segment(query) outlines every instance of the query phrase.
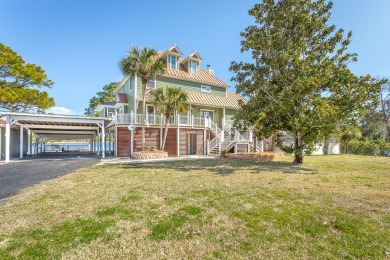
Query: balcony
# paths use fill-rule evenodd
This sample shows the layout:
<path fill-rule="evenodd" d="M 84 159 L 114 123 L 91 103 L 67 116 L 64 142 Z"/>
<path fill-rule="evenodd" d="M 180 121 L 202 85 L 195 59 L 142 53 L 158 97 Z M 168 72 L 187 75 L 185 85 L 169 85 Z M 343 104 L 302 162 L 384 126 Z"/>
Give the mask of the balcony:
<path fill-rule="evenodd" d="M 180 125 L 178 126 L 201 127 L 210 127 L 211 121 L 208 117 L 196 117 L 192 116 L 192 117 L 180 115 L 177 116 L 171 116 L 169 124 L 173 126 Z M 127 114 L 117 114 L 115 120 L 115 124 L 142 125 L 142 120 L 143 114 L 133 114 L 129 113 Z M 146 115 L 145 122 L 145 126 L 165 126 L 165 116 L 161 115 Z"/>

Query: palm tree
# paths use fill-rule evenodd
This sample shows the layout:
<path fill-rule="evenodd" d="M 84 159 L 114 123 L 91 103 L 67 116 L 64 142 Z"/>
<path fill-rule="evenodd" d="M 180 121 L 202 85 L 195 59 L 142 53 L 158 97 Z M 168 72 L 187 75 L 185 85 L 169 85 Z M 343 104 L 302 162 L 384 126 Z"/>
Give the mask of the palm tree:
<path fill-rule="evenodd" d="M 342 144 L 343 144 L 345 151 L 346 154 L 348 154 L 348 147 L 350 142 L 355 139 L 361 139 L 362 135 L 362 134 L 358 128 L 352 127 L 343 133 L 340 138 Z"/>
<path fill-rule="evenodd" d="M 142 115 L 142 150 L 145 150 L 145 130 L 146 104 L 147 84 L 149 80 L 152 75 L 156 80 L 156 76 L 161 75 L 165 69 L 165 65 L 162 59 L 156 59 L 157 50 L 150 48 L 144 48 L 140 49 L 136 47 L 131 47 L 128 52 L 127 56 L 124 57 L 119 60 L 119 67 L 122 73 L 126 76 L 134 77 L 136 75 L 140 77 L 142 84 L 142 94 L 143 100 Z"/>
<path fill-rule="evenodd" d="M 165 117 L 165 128 L 163 142 L 160 149 L 164 150 L 168 131 L 169 127 L 169 123 L 171 116 L 175 113 L 181 113 L 186 111 L 187 107 L 185 103 L 187 100 L 187 94 L 180 89 L 182 88 L 176 87 L 168 87 L 164 89 L 160 88 L 156 89 L 153 93 L 153 102 L 157 109 L 157 110 L 162 111 Z"/>

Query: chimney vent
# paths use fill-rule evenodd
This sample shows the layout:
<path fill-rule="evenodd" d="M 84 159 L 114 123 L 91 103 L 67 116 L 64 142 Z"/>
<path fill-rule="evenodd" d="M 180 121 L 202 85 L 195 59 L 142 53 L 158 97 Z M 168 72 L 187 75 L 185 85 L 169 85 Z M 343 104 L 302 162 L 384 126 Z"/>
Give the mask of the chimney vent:
<path fill-rule="evenodd" d="M 214 75 L 214 70 L 211 69 L 210 65 L 207 65 L 207 72 L 211 74 L 212 75 Z"/>

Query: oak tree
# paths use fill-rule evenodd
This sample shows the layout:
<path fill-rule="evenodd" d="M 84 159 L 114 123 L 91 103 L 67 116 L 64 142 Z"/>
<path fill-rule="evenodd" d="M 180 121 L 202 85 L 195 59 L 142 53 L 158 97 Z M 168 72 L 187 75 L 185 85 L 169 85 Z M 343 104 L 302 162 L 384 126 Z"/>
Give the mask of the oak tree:
<path fill-rule="evenodd" d="M 255 18 L 255 24 L 248 27 L 240 34 L 243 38 L 241 52 L 250 51 L 253 62 L 232 62 L 230 69 L 236 74 L 232 79 L 237 82 L 236 91 L 248 98 L 248 102 L 242 106 L 242 110 L 236 118 L 236 125 L 242 128 L 244 123 L 240 123 L 240 116 L 244 115 L 253 117 L 249 122 L 255 122 L 258 129 L 263 129 L 267 131 L 284 130 L 294 137 L 294 163 L 302 165 L 304 149 L 310 145 L 323 139 L 336 129 L 345 127 L 360 117 L 369 108 L 378 104 L 377 96 L 380 90 L 381 82 L 373 78 L 369 75 L 361 76 L 354 75 L 348 67 L 350 63 L 357 61 L 357 54 L 346 52 L 352 36 L 351 32 L 345 33 L 343 29 L 336 29 L 336 26 L 328 24 L 331 14 L 332 2 L 305 0 L 264 0 L 249 10 L 249 14 Z"/>

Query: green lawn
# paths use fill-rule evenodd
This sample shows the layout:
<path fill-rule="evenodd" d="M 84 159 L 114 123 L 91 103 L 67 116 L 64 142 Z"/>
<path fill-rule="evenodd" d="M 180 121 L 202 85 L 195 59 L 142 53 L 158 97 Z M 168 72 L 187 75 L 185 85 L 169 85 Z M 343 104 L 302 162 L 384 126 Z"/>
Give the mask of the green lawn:
<path fill-rule="evenodd" d="M 339 155 L 341 156 L 314 156 L 305 158 L 305 164 L 300 167 L 291 165 L 291 157 L 283 157 L 280 161 L 271 163 L 254 163 L 225 159 L 105 166 L 98 166 L 82 169 L 66 176 L 39 184 L 23 193 L 0 202 L 0 259 L 16 258 L 113 259 L 151 259 L 204 258 L 208 259 L 263 258 L 285 259 L 290 258 L 348 258 L 381 259 L 390 258 L 390 158 Z"/>

